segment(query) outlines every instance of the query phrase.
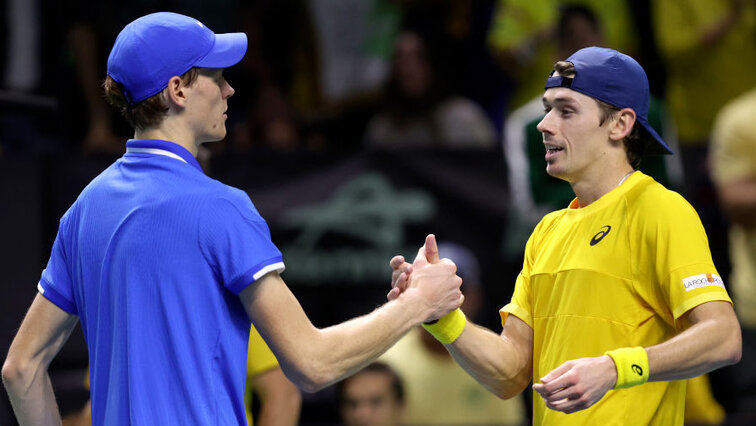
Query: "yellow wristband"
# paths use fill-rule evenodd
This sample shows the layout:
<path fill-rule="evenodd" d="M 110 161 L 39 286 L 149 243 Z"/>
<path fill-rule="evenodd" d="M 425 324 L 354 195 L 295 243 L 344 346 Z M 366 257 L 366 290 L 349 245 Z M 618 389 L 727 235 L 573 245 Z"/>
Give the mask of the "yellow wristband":
<path fill-rule="evenodd" d="M 453 343 L 461 334 L 465 328 L 466 318 L 463 312 L 458 308 L 437 320 L 437 321 L 431 324 L 425 323 L 421 325 L 438 340 L 442 343 L 447 344 Z"/>
<path fill-rule="evenodd" d="M 623 389 L 642 384 L 647 382 L 649 377 L 648 356 L 646 350 L 642 347 L 634 347 L 630 348 L 622 348 L 605 352 L 605 355 L 609 355 L 614 361 L 617 372 L 617 380 L 614 389 Z"/>

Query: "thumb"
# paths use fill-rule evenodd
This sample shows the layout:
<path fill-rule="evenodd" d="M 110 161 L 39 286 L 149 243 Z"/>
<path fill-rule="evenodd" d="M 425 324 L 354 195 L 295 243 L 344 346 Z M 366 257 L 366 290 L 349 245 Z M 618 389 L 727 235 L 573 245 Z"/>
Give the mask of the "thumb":
<path fill-rule="evenodd" d="M 424 243 L 424 245 L 420 247 L 415 258 L 413 262 L 413 265 L 420 265 L 428 263 L 427 257 L 426 252 L 427 254 L 427 243 L 428 237 L 426 237 L 426 243 Z"/>
<path fill-rule="evenodd" d="M 426 237 L 425 244 L 425 252 L 426 258 L 429 263 L 434 264 L 439 262 L 439 255 L 437 243 L 436 239 L 434 234 L 430 234 Z"/>
<path fill-rule="evenodd" d="M 437 243 L 434 234 L 430 234 L 425 238 L 425 243 L 419 250 L 414 262 L 422 261 L 421 263 L 439 263 L 439 257 Z"/>

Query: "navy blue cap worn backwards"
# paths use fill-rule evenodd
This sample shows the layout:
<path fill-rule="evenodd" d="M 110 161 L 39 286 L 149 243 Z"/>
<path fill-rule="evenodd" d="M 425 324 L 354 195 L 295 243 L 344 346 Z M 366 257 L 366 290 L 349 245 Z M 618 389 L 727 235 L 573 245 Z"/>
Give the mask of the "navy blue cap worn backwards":
<path fill-rule="evenodd" d="M 649 85 L 645 72 L 638 62 L 629 56 L 608 48 L 588 47 L 577 51 L 565 60 L 574 65 L 576 75 L 572 78 L 559 76 L 552 76 L 547 79 L 545 88 L 566 87 L 619 108 L 632 108 L 636 114 L 636 120 L 651 138 L 658 143 L 648 143 L 646 150 L 646 154 L 672 154 L 671 150 L 654 129 L 650 126 L 647 118 L 649 101 Z"/>
<path fill-rule="evenodd" d="M 247 36 L 243 33 L 215 34 L 199 21 L 193 18 L 175 13 L 160 12 L 144 16 L 135 20 L 126 26 L 118 36 L 108 58 L 107 74 L 114 80 L 124 86 L 126 98 L 133 105 L 160 92 L 166 87 L 171 77 L 182 75 L 194 67 L 215 68 L 225 68 L 237 64 L 247 52 Z"/>

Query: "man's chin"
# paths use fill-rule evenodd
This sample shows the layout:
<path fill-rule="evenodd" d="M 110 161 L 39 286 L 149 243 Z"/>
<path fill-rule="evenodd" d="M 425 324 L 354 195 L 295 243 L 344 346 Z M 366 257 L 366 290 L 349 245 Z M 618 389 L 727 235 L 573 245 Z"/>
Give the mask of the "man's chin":
<path fill-rule="evenodd" d="M 563 180 L 568 180 L 564 171 L 557 167 L 550 164 L 547 164 L 546 171 L 547 174 L 552 177 Z"/>
<path fill-rule="evenodd" d="M 201 144 L 208 143 L 217 142 L 221 141 L 225 139 L 227 133 L 226 132 L 224 128 L 224 132 L 221 134 L 215 135 L 211 135 L 205 138 L 200 142 Z"/>

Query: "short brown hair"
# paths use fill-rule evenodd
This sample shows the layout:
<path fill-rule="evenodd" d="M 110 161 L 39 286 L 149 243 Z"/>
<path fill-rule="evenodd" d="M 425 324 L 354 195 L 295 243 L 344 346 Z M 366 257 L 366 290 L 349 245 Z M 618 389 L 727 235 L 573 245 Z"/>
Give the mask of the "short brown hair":
<path fill-rule="evenodd" d="M 393 368 L 384 362 L 380 361 L 374 361 L 363 369 L 351 376 L 337 383 L 336 387 L 339 401 L 343 404 L 346 398 L 346 385 L 350 379 L 360 374 L 372 372 L 385 375 L 389 378 L 391 391 L 395 401 L 404 404 L 405 402 L 405 392 L 403 383 L 401 378 Z"/>
<path fill-rule="evenodd" d="M 119 110 L 121 114 L 129 123 L 133 128 L 140 131 L 158 126 L 164 118 L 169 108 L 162 96 L 162 91 L 133 105 L 129 103 L 124 93 L 123 85 L 117 82 L 108 75 L 103 83 L 105 96 L 109 103 Z M 199 75 L 199 68 L 194 67 L 179 77 L 183 83 L 188 86 L 193 84 Z"/>
<path fill-rule="evenodd" d="M 646 140 L 636 120 L 631 131 L 623 140 L 624 145 L 628 161 L 632 168 L 636 170 L 640 167 L 642 158 L 645 153 Z M 614 118 L 621 109 L 600 100 L 593 98 L 597 103 L 600 110 L 599 125 L 601 126 L 608 120 Z M 566 61 L 557 61 L 554 66 L 554 70 L 561 76 L 567 78 L 574 78 L 576 71 L 573 63 Z"/>

